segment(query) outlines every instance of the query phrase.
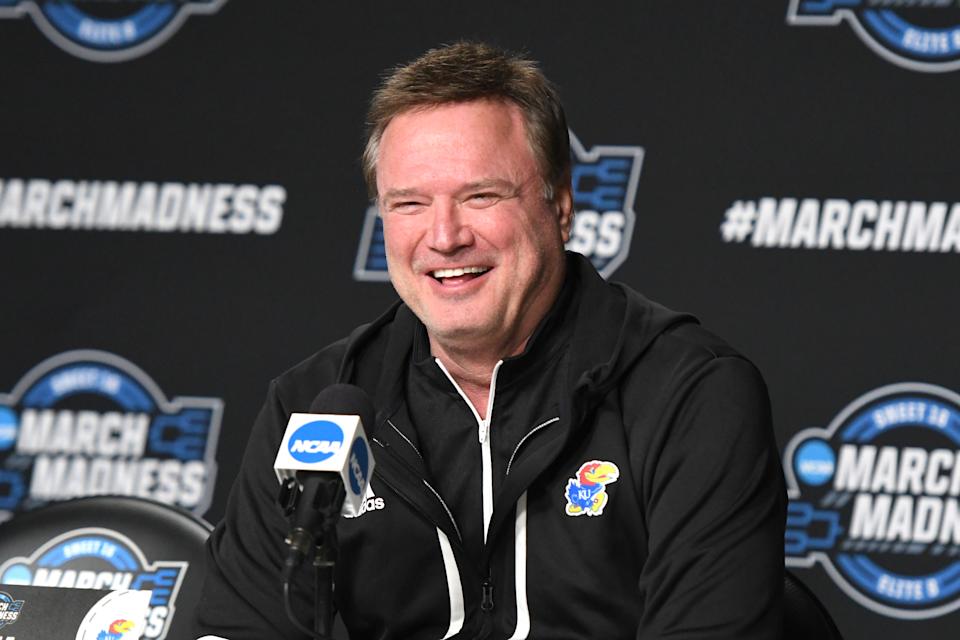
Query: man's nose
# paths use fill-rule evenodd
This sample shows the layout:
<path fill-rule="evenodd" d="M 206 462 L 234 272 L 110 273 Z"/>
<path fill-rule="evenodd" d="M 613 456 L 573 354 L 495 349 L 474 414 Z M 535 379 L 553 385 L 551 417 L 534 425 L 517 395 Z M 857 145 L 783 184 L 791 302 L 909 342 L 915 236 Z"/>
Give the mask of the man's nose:
<path fill-rule="evenodd" d="M 443 253 L 449 253 L 470 245 L 474 242 L 473 232 L 469 225 L 465 214 L 456 201 L 443 199 L 434 202 L 432 224 L 429 235 L 430 241 L 430 248 Z"/>

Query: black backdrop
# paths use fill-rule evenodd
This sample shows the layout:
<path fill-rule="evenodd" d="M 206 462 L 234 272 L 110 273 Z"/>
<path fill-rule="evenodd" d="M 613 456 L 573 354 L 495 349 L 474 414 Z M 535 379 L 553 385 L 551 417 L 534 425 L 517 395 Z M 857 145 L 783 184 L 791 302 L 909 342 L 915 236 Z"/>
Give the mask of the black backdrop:
<path fill-rule="evenodd" d="M 444 42 L 470 36 L 529 51 L 561 89 L 572 130 L 586 149 L 602 145 L 644 148 L 633 209 L 637 214 L 628 257 L 613 275 L 669 306 L 690 311 L 758 363 L 770 387 L 778 439 L 792 477 L 790 438 L 809 427 L 826 427 L 843 409 L 874 390 L 908 382 L 936 386 L 889 388 L 882 398 L 918 394 L 957 411 L 960 347 L 956 338 L 958 250 L 949 237 L 951 207 L 960 197 L 956 104 L 958 76 L 944 65 L 918 69 L 879 54 L 847 13 L 836 25 L 792 24 L 790 2 L 443 3 L 407 2 L 400 5 L 358 1 L 336 8 L 319 1 L 256 2 L 229 0 L 213 13 L 190 16 L 161 46 L 125 61 L 94 62 L 56 46 L 28 15 L 0 17 L 0 253 L 2 265 L 0 392 L 7 392 L 7 470 L 29 470 L 29 458 L 15 452 L 10 433 L 28 404 L 13 391 L 45 359 L 82 348 L 112 354 L 151 378 L 167 397 L 192 396 L 222 400 L 219 429 L 209 428 L 208 470 L 217 479 L 196 509 L 213 523 L 219 520 L 244 443 L 270 378 L 384 309 L 396 296 L 388 284 L 354 280 L 353 272 L 367 202 L 358 164 L 366 101 L 382 70 Z M 251 185 L 281 193 L 282 219 L 273 234 L 57 228 L 24 215 L 15 181 L 93 182 Z M 782 206 L 789 197 L 825 211 L 827 200 L 916 203 L 936 223 L 934 202 L 945 205 L 943 236 L 914 251 L 904 238 L 859 251 L 845 236 L 806 236 L 796 229 L 761 242 L 729 217 L 753 206 Z M 855 595 L 819 561 L 794 571 L 826 602 L 846 637 L 946 637 L 957 621 L 952 597 L 926 604 Z M 874 549 L 877 564 L 919 580 L 955 562 L 956 543 L 936 554 Z M 896 447 L 954 447 L 905 427 L 878 443 Z M 900 16 L 927 27 L 960 19 L 948 9 L 901 11 Z M 77 2 L 79 9 L 112 17 L 126 9 Z M 82 409 L 84 393 L 61 405 Z"/>

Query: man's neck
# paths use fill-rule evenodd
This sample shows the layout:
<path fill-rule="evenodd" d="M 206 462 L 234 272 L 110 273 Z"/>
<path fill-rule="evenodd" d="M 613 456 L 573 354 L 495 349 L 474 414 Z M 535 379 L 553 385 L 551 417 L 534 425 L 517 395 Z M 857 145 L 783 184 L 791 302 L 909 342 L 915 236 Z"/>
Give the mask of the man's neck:
<path fill-rule="evenodd" d="M 438 358 L 451 377 L 456 381 L 481 418 L 485 420 L 493 372 L 498 362 L 504 358 L 521 353 L 526 346 L 529 336 L 513 348 L 508 347 L 498 350 L 488 350 L 478 351 L 475 346 L 468 349 L 458 349 L 454 346 L 445 346 L 430 337 L 431 354 Z M 487 355 L 493 353 L 503 353 L 500 357 Z"/>
<path fill-rule="evenodd" d="M 467 396 L 481 418 L 485 420 L 493 371 L 499 361 L 523 352 L 533 334 L 560 296 L 566 274 L 565 257 L 545 287 L 547 294 L 538 299 L 522 316 L 523 322 L 507 335 L 489 339 L 485 342 L 474 337 L 462 336 L 452 340 L 441 340 L 428 333 L 431 354 L 437 358 Z"/>

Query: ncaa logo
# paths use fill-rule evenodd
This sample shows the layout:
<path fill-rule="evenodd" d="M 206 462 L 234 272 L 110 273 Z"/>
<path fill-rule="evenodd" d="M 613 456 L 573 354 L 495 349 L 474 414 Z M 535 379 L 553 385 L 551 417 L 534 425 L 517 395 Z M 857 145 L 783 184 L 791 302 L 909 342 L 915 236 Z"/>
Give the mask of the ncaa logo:
<path fill-rule="evenodd" d="M 583 254 L 590 260 L 604 278 L 609 278 L 628 256 L 636 218 L 633 208 L 644 154 L 643 148 L 634 146 L 596 146 L 587 152 L 571 130 L 570 141 L 573 156 L 572 173 L 573 196 L 576 213 L 567 249 Z M 354 279 L 362 281 L 389 281 L 382 222 L 375 204 L 367 208 L 354 270 Z"/>
<path fill-rule="evenodd" d="M 955 0 L 890 1 L 864 0 L 791 0 L 786 22 L 791 25 L 822 26 L 835 26 L 846 20 L 856 34 L 871 50 L 892 63 L 907 69 L 923 72 L 944 72 L 960 69 L 960 9 Z M 905 8 L 884 8 L 898 5 Z"/>
<path fill-rule="evenodd" d="M 351 448 L 349 484 L 354 495 L 361 495 L 369 473 L 369 454 L 367 446 L 363 438 L 357 437 L 354 442 Z"/>
<path fill-rule="evenodd" d="M 317 420 L 303 425 L 296 430 L 289 440 L 288 449 L 291 456 L 296 460 L 302 463 L 309 464 L 320 462 L 329 459 L 339 451 L 343 443 L 343 431 L 336 423 L 324 420 Z"/>
<path fill-rule="evenodd" d="M 143 0 L 136 2 L 96 2 L 88 0 L 0 0 L 0 18 L 17 18 L 28 14 L 44 35 L 57 46 L 74 56 L 94 62 L 120 62 L 139 57 L 158 47 L 173 35 L 191 14 L 211 14 L 217 11 L 227 0 Z"/>
<path fill-rule="evenodd" d="M 941 616 L 960 607 L 960 395 L 932 384 L 905 383 L 882 387 L 860 397 L 838 414 L 826 429 L 810 428 L 801 431 L 792 438 L 783 455 L 790 500 L 785 538 L 786 564 L 793 567 L 812 567 L 819 563 L 842 590 L 858 603 L 878 613 L 899 619 L 923 619 Z"/>

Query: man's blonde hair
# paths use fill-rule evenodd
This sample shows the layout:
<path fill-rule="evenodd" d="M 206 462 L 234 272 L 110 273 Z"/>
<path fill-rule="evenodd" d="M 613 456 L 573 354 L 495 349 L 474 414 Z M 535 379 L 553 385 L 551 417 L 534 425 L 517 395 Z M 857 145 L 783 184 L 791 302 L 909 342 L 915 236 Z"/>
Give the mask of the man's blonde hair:
<path fill-rule="evenodd" d="M 571 161 L 568 130 L 564 113 L 556 90 L 534 61 L 519 54 L 477 42 L 461 41 L 430 50 L 410 63 L 392 69 L 372 96 L 367 118 L 367 142 L 362 157 L 363 171 L 371 200 L 377 199 L 376 168 L 380 143 L 384 130 L 393 118 L 405 112 L 452 103 L 480 100 L 499 100 L 517 105 L 522 112 L 528 141 L 536 159 L 543 183 L 544 197 L 553 201 L 556 186 L 569 177 Z"/>

